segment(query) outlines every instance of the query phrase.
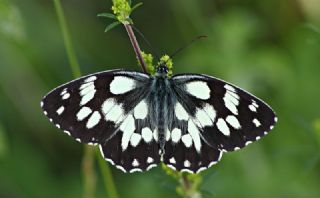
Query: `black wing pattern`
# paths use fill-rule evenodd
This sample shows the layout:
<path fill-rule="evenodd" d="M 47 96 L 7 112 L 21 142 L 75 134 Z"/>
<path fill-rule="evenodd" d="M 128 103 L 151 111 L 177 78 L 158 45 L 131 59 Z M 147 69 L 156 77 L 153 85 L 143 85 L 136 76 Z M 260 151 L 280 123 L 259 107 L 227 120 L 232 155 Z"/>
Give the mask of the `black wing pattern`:
<path fill-rule="evenodd" d="M 143 99 L 148 91 L 149 75 L 137 72 L 132 72 L 120 70 L 113 70 L 89 75 L 75 80 L 61 86 L 55 89 L 45 96 L 41 102 L 41 106 L 45 114 L 51 122 L 78 141 L 83 143 L 94 144 L 99 144 L 101 152 L 105 159 L 123 171 L 127 172 L 131 172 L 147 170 L 157 165 L 160 161 L 159 149 L 153 138 L 154 134 L 150 127 L 148 115 L 148 109 L 147 105 Z M 145 130 L 143 126 L 149 127 Z"/>
<path fill-rule="evenodd" d="M 118 168 L 125 172 L 146 171 L 156 166 L 162 161 L 172 169 L 195 173 L 204 170 L 217 163 L 225 152 L 237 150 L 259 139 L 270 131 L 276 123 L 277 118 L 271 108 L 258 98 L 231 84 L 209 76 L 194 74 L 181 74 L 173 77 L 160 80 L 143 73 L 120 70 L 114 70 L 89 75 L 75 80 L 56 88 L 43 98 L 41 105 L 46 116 L 59 128 L 80 142 L 99 145 L 103 157 Z"/>
<path fill-rule="evenodd" d="M 195 74 L 181 74 L 174 76 L 171 80 L 171 87 L 177 99 L 174 109 L 175 116 L 173 124 L 170 128 L 171 138 L 166 144 L 164 156 L 163 160 L 169 167 L 177 170 L 195 173 L 203 170 L 218 162 L 222 158 L 222 153 L 237 150 L 259 139 L 270 131 L 274 126 L 277 121 L 277 117 L 271 108 L 261 100 L 238 87 L 219 79 L 210 76 Z"/>
<path fill-rule="evenodd" d="M 188 96 L 184 95 L 188 100 L 183 103 L 190 114 L 193 115 L 193 119 L 201 131 L 201 136 L 203 140 L 213 147 L 225 151 L 232 151 L 237 150 L 249 144 L 254 141 L 258 140 L 272 129 L 277 121 L 277 118 L 274 112 L 268 105 L 258 98 L 236 86 L 216 78 L 204 75 L 194 75 L 183 74 L 172 77 L 177 87 L 181 87 Z M 193 105 L 186 105 L 189 103 Z"/>

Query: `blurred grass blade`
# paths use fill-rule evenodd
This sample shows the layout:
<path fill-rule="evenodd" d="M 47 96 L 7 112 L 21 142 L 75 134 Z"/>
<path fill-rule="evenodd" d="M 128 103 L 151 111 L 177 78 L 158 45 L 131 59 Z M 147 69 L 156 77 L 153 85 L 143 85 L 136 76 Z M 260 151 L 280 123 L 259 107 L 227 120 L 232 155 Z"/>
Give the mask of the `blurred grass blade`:
<path fill-rule="evenodd" d="M 96 148 L 95 150 L 96 152 L 96 158 L 98 159 L 98 163 L 100 167 L 100 169 L 102 173 L 105 185 L 105 187 L 107 190 L 108 197 L 112 198 L 116 198 L 120 197 L 118 196 L 116 188 L 113 180 L 111 171 L 110 170 L 109 166 L 106 165 L 106 162 L 102 157 L 100 153 L 100 150 Z"/>
<path fill-rule="evenodd" d="M 115 15 L 110 13 L 101 13 L 97 15 L 99 17 L 103 17 L 113 19 L 117 19 Z"/>
<path fill-rule="evenodd" d="M 112 23 L 106 27 L 105 32 L 108 32 L 112 29 L 121 24 L 121 22 L 117 21 Z"/>
<path fill-rule="evenodd" d="M 8 150 L 8 141 L 6 132 L 4 128 L 1 124 L 0 122 L 0 162 L 7 156 L 9 148 Z"/>
<path fill-rule="evenodd" d="M 61 0 L 54 0 L 54 3 L 55 7 L 58 17 L 62 32 L 66 50 L 72 71 L 74 77 L 79 77 L 81 76 L 79 64 L 74 51 L 72 42 L 70 36 L 68 32 L 67 26 L 62 8 L 60 1 Z"/>
<path fill-rule="evenodd" d="M 134 10 L 143 5 L 143 3 L 141 2 L 139 3 L 138 3 L 132 7 L 131 12 L 131 14 Z"/>

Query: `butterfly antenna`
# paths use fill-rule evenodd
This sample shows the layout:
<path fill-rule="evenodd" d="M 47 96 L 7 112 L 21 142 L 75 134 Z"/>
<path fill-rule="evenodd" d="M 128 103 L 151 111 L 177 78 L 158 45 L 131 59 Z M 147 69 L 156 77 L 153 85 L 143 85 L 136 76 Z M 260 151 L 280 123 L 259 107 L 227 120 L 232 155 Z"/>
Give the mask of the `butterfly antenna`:
<path fill-rule="evenodd" d="M 149 42 L 141 31 L 133 25 L 130 25 L 133 27 L 134 31 L 135 31 L 139 34 L 150 49 L 154 55 L 155 55 L 158 60 L 159 58 L 160 57 L 158 52 L 153 48 L 150 42 Z"/>
<path fill-rule="evenodd" d="M 207 37 L 206 35 L 203 35 L 199 36 L 195 37 L 195 38 L 185 45 L 179 48 L 173 53 L 172 54 L 170 57 L 172 58 L 183 50 L 187 48 L 194 43 L 194 42 L 199 40 L 200 39 L 207 38 Z"/>

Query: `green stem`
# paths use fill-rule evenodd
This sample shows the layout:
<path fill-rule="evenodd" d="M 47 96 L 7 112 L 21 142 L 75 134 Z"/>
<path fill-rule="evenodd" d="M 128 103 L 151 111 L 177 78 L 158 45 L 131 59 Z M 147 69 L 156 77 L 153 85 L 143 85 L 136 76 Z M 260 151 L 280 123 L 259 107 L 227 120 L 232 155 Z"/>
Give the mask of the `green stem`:
<path fill-rule="evenodd" d="M 96 186 L 96 177 L 94 169 L 94 147 L 88 145 L 84 145 L 84 153 L 82 165 L 82 168 L 84 180 L 84 192 L 83 197 L 88 198 L 94 197 Z M 75 53 L 70 36 L 67 26 L 60 0 L 54 0 L 54 4 L 63 36 L 64 42 L 68 57 L 70 65 L 74 78 L 80 77 L 81 75 L 79 64 L 77 59 Z M 110 171 L 104 171 L 109 169 L 108 165 L 104 161 L 104 163 L 99 162 L 100 168 L 103 174 L 104 182 L 105 180 L 106 191 L 110 196 L 108 197 L 114 198 L 118 197 L 111 173 Z M 100 160 L 101 157 L 97 159 Z"/>
<path fill-rule="evenodd" d="M 80 77 L 81 75 L 79 64 L 75 54 L 70 36 L 68 31 L 67 26 L 65 19 L 63 10 L 61 4 L 60 0 L 54 0 L 54 3 L 57 14 L 59 21 L 59 22 L 63 36 L 64 41 L 66 50 L 68 57 L 71 69 L 72 69 L 73 76 L 76 78 Z"/>

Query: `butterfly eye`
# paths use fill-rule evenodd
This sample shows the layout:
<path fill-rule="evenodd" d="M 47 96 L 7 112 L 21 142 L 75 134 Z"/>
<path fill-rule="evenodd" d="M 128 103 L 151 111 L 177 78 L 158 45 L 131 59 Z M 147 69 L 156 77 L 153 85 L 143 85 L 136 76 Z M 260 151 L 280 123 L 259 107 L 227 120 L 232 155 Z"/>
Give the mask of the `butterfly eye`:
<path fill-rule="evenodd" d="M 164 65 L 159 65 L 157 68 L 157 73 L 162 74 L 167 74 L 168 72 L 168 68 Z"/>

